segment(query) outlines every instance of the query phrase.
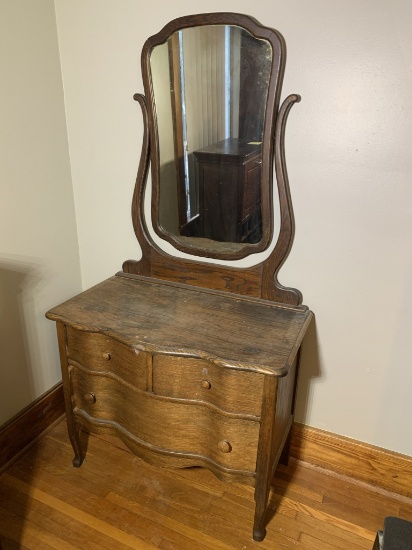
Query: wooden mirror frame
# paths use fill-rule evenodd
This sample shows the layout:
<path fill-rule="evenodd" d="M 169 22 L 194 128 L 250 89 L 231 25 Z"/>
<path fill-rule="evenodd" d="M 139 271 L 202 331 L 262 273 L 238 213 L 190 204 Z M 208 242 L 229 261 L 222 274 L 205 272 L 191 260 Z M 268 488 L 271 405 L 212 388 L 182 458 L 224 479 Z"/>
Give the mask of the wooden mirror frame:
<path fill-rule="evenodd" d="M 300 95 L 289 95 L 278 110 L 286 56 L 285 42 L 279 32 L 263 26 L 249 16 L 223 12 L 182 17 L 171 21 L 158 33 L 147 40 L 142 50 L 142 71 L 145 95 L 135 93 L 134 98 L 141 106 L 144 124 L 144 135 L 138 172 L 132 204 L 132 219 L 135 233 L 142 250 L 142 257 L 140 261 L 129 260 L 123 263 L 123 273 L 154 277 L 211 289 L 241 294 L 292 305 L 299 305 L 302 301 L 302 294 L 296 289 L 283 287 L 277 280 L 277 274 L 290 252 L 294 234 L 294 220 L 285 160 L 284 145 L 285 126 L 288 114 L 293 104 L 300 101 Z M 279 67 L 275 75 L 273 71 L 270 78 L 262 144 L 262 179 L 261 184 L 263 231 L 262 240 L 257 244 L 247 244 L 238 252 L 215 253 L 199 248 L 185 246 L 170 234 L 166 235 L 153 220 L 158 220 L 159 178 L 159 166 L 158 139 L 153 92 L 149 65 L 151 52 L 155 46 L 164 43 L 173 32 L 186 28 L 204 25 L 234 25 L 242 27 L 255 37 L 267 40 L 273 47 L 273 66 Z M 177 249 L 193 255 L 226 260 L 239 259 L 268 248 L 273 237 L 273 158 L 274 162 L 279 199 L 280 227 L 278 238 L 274 249 L 266 260 L 252 267 L 242 268 L 213 264 L 169 255 L 157 246 L 150 235 L 145 218 L 144 200 L 149 164 L 152 171 L 152 224 L 158 236 L 168 241 Z"/>

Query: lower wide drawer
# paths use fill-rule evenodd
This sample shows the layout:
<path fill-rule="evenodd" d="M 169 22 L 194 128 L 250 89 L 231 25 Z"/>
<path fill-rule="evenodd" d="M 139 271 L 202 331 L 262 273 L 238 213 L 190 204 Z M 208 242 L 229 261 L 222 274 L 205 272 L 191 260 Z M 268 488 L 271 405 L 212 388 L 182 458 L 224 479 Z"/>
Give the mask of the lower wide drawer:
<path fill-rule="evenodd" d="M 226 414 L 222 414 L 202 403 L 192 403 L 178 402 L 136 389 L 126 383 L 112 378 L 108 375 L 88 373 L 73 366 L 71 372 L 74 403 L 75 408 L 83 410 L 93 418 L 111 423 L 116 423 L 133 435 L 147 443 L 163 450 L 168 450 L 179 453 L 191 453 L 207 457 L 225 468 L 251 472 L 255 472 L 260 423 L 250 420 L 234 418 Z"/>

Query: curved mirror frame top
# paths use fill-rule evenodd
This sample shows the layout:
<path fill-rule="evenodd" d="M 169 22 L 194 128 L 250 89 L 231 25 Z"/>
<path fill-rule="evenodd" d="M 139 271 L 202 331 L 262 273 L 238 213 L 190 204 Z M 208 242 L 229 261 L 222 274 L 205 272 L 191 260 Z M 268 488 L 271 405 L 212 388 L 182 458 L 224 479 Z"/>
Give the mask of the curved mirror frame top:
<path fill-rule="evenodd" d="M 273 238 L 273 152 L 275 128 L 286 55 L 284 40 L 277 31 L 263 26 L 248 16 L 229 13 L 213 13 L 179 18 L 169 23 L 158 33 L 147 40 L 142 50 L 142 72 L 147 104 L 152 182 L 151 218 L 155 233 L 179 250 L 192 255 L 229 260 L 239 259 L 266 249 Z"/>

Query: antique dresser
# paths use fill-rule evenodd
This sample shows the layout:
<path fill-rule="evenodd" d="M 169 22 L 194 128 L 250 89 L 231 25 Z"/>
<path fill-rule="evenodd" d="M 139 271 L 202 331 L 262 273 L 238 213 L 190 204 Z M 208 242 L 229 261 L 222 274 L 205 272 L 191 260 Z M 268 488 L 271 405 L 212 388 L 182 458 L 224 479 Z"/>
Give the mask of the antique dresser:
<path fill-rule="evenodd" d="M 127 260 L 118 274 L 47 312 L 48 319 L 56 320 L 69 435 L 74 451 L 74 466 L 80 467 L 86 455 L 79 436 L 80 431 L 107 432 L 120 438 L 137 456 L 160 467 L 206 467 L 224 482 L 241 482 L 255 487 L 255 514 L 252 537 L 259 542 L 265 537 L 266 513 L 270 484 L 278 462 L 288 460 L 300 348 L 312 316 L 298 290 L 281 286 L 276 275 L 288 254 L 293 240 L 294 224 L 284 156 L 284 128 L 289 109 L 300 96 L 290 95 L 278 109 L 286 49 L 281 35 L 244 15 L 221 13 L 184 17 L 173 21 L 146 42 L 141 56 L 145 95 L 135 95 L 142 109 L 145 130 L 132 208 L 132 221 L 142 252 L 141 261 Z M 241 242 L 232 236 L 219 239 L 197 234 L 203 223 L 199 202 L 199 185 L 193 160 L 193 152 L 229 138 L 247 137 L 250 130 L 250 141 L 259 142 L 259 177 L 254 179 L 253 195 L 260 208 L 261 229 L 256 242 Z M 193 64 L 201 64 L 208 50 L 213 48 L 215 63 L 203 77 L 215 81 L 203 103 L 199 99 L 206 83 L 198 83 L 192 74 Z M 143 201 L 149 165 L 152 173 L 152 212 L 145 211 Z M 233 262 L 267 250 L 266 257 L 248 268 Z M 246 90 L 254 88 L 253 104 L 259 103 L 249 123 L 243 118 L 249 99 Z M 280 210 L 274 215 L 272 190 L 272 166 L 274 161 Z M 154 234 L 175 247 L 176 254 L 167 253 L 155 241 Z M 273 236 L 274 216 L 280 216 L 280 234 Z M 216 128 L 204 129 L 214 119 Z M 209 258 L 225 261 L 213 264 Z M 220 122 L 225 110 L 226 124 Z M 206 177 L 201 186 L 210 185 Z"/>
<path fill-rule="evenodd" d="M 216 241 L 258 243 L 261 237 L 260 192 L 261 143 L 249 142 L 235 138 L 227 138 L 217 143 L 210 145 L 194 152 L 197 163 L 197 172 L 199 187 L 199 217 L 201 222 L 200 235 Z"/>

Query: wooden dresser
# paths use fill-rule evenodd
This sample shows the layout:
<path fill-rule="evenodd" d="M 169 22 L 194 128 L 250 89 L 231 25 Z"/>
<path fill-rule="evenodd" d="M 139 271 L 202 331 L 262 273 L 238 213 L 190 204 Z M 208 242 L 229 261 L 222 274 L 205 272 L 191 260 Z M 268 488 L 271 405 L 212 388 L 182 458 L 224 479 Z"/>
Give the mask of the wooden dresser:
<path fill-rule="evenodd" d="M 242 242 L 255 243 L 261 240 L 260 188 L 261 172 L 261 143 L 251 143 L 235 138 L 229 138 L 194 152 L 197 164 L 199 188 L 200 236 L 214 240 L 226 242 Z"/>
<path fill-rule="evenodd" d="M 74 465 L 79 467 L 85 459 L 79 437 L 81 427 L 91 432 L 108 432 L 117 436 L 135 453 L 153 464 L 171 467 L 205 466 L 223 480 L 238 481 L 263 488 L 263 509 L 274 471 L 283 451 L 283 460 L 287 460 L 289 435 L 292 422 L 298 351 L 312 314 L 304 306 L 290 307 L 263 300 L 217 292 L 139 276 L 119 274 L 49 311 L 47 317 L 57 323 L 69 434 L 75 452 Z"/>
<path fill-rule="evenodd" d="M 289 109 L 301 98 L 289 95 L 278 110 L 280 83 L 284 67 L 284 43 L 277 31 L 263 27 L 251 18 L 237 14 L 220 13 L 185 17 L 173 21 L 145 43 L 142 56 L 142 70 L 146 95 L 134 95 L 142 108 L 144 132 L 140 162 L 132 204 L 132 222 L 143 255 L 139 261 L 127 260 L 116 275 L 49 311 L 47 315 L 57 326 L 68 430 L 74 453 L 73 465 L 79 468 L 85 457 L 79 431 L 110 433 L 120 438 L 136 455 L 155 465 L 166 467 L 202 466 L 209 469 L 223 481 L 241 482 L 255 487 L 255 512 L 252 537 L 259 542 L 265 537 L 266 513 L 271 481 L 279 461 L 288 461 L 301 344 L 312 317 L 297 289 L 284 287 L 277 281 L 277 273 L 287 257 L 293 241 L 294 222 L 284 156 L 284 130 Z M 261 234 L 257 242 L 237 242 L 238 216 L 231 216 L 230 241 L 221 243 L 216 236 L 186 238 L 166 233 L 159 222 L 159 197 L 165 184 L 171 190 L 179 179 L 163 180 L 155 100 L 158 90 L 151 77 L 152 70 L 164 76 L 184 55 L 185 29 L 198 29 L 211 26 L 214 34 L 230 34 L 234 59 L 243 53 L 236 35 L 240 27 L 254 45 L 248 56 L 260 55 L 262 42 L 266 66 L 269 52 L 271 65 L 262 109 L 264 113 L 262 146 L 243 147 L 242 166 L 251 160 L 259 163 L 258 176 L 250 179 L 250 197 L 241 209 L 246 218 L 259 203 L 261 211 Z M 266 250 L 273 238 L 272 162 L 275 166 L 280 208 L 280 231 L 275 244 L 264 260 L 248 268 L 229 262 Z M 150 234 L 144 200 L 149 163 L 152 169 L 152 222 L 154 230 L 177 249 L 192 255 L 192 260 L 167 253 L 156 244 Z M 213 263 L 198 256 L 227 260 L 227 265 Z M 241 187 L 236 179 L 244 177 L 237 172 L 231 175 L 233 187 Z M 215 197 L 216 213 L 222 208 L 222 197 Z M 174 66 L 174 78 L 182 73 L 178 66 Z M 208 46 L 202 33 L 202 51 Z"/>

